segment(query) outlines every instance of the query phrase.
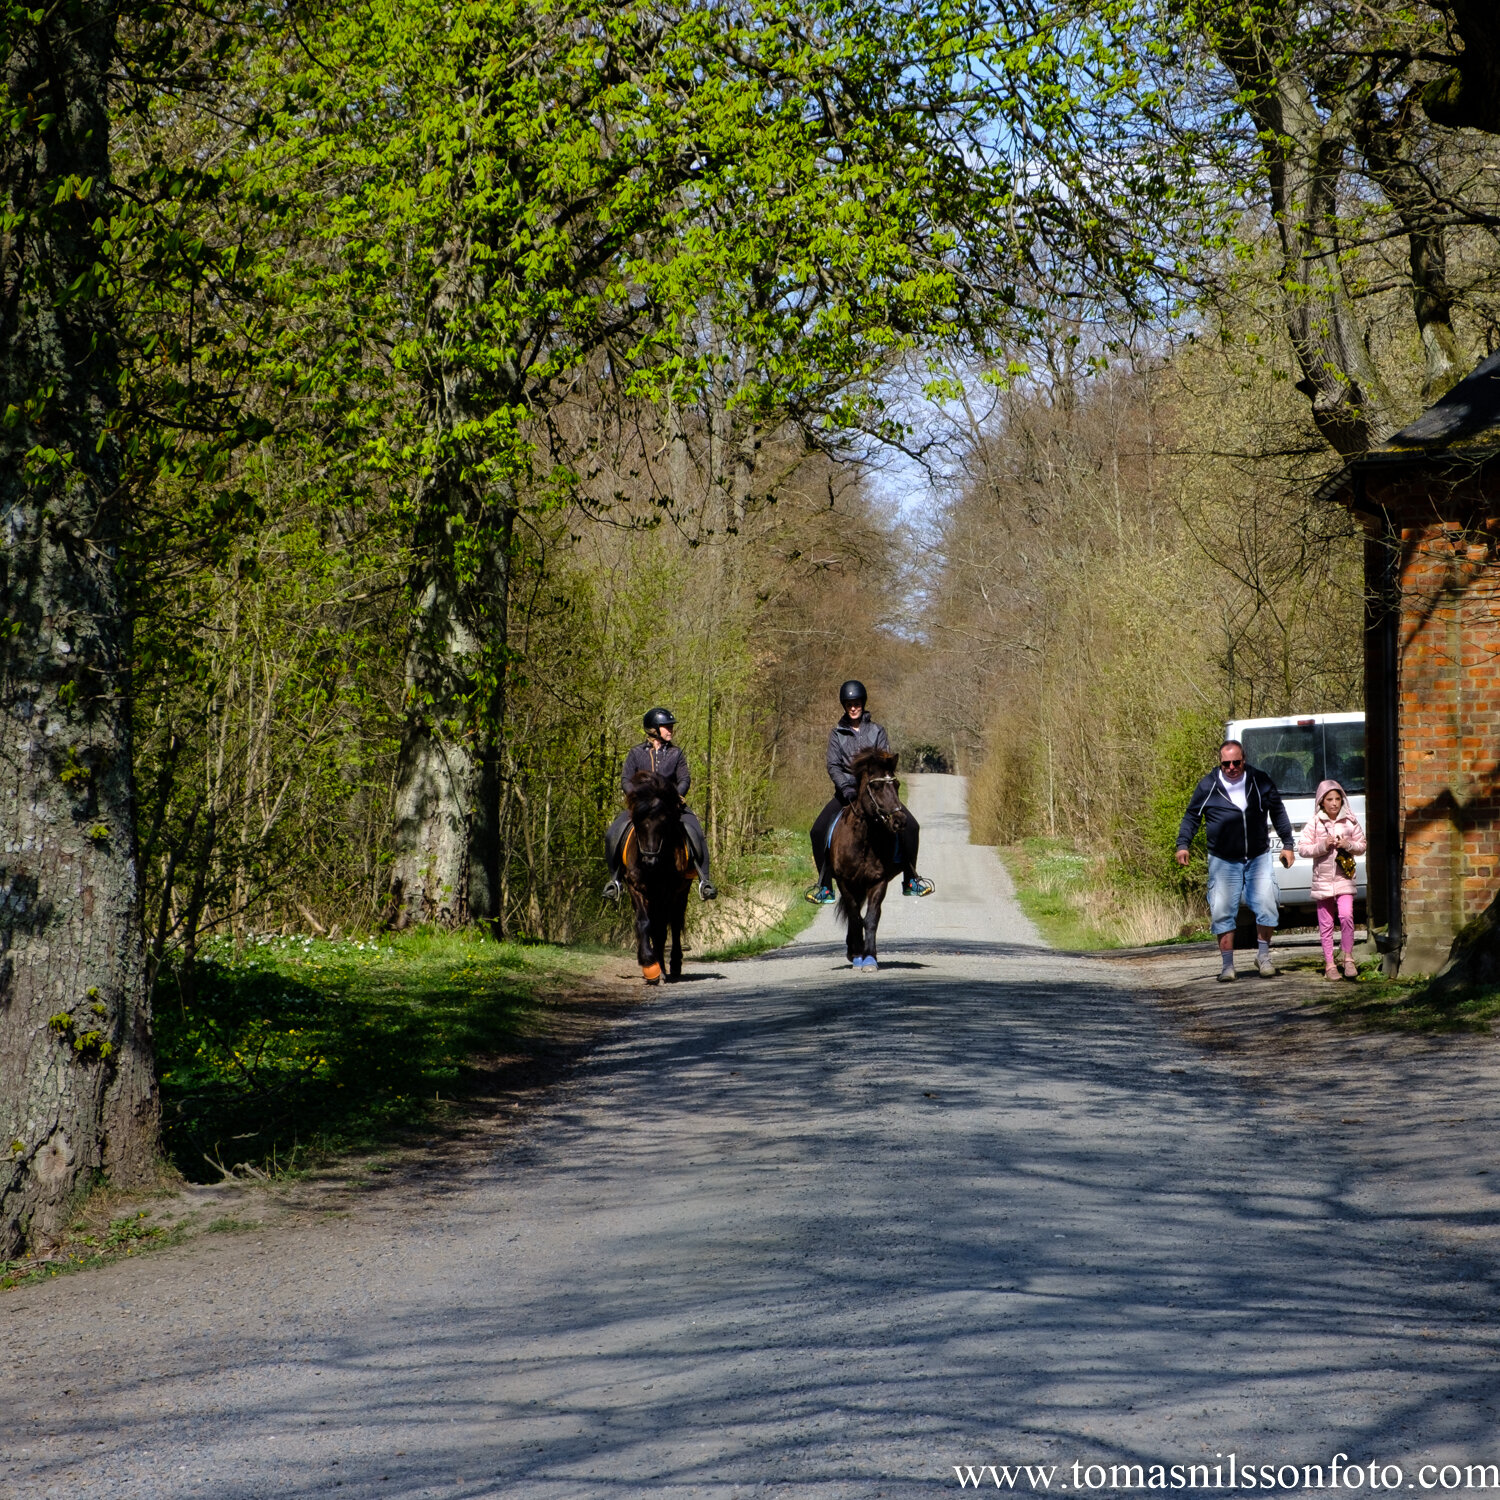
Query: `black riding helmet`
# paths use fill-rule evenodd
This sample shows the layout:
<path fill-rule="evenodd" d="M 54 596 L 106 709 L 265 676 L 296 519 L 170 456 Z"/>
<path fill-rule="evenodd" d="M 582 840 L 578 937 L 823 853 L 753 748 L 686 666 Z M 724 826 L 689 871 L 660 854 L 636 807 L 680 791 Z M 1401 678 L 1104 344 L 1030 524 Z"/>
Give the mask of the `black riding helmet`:
<path fill-rule="evenodd" d="M 664 707 L 654 707 L 643 716 L 643 726 L 646 731 L 666 727 L 675 726 L 676 720 L 670 710 Z"/>
<path fill-rule="evenodd" d="M 851 679 L 842 684 L 839 691 L 839 699 L 841 706 L 846 708 L 852 704 L 857 703 L 864 704 L 867 700 L 867 694 L 865 686 L 861 681 Z"/>

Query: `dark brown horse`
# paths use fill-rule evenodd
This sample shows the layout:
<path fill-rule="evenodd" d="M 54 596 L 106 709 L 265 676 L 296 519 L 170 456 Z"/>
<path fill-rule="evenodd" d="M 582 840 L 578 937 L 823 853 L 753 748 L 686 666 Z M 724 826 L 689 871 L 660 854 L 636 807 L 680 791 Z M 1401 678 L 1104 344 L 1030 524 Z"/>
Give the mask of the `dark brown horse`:
<path fill-rule="evenodd" d="M 682 821 L 683 802 L 673 783 L 650 773 L 637 776 L 627 800 L 632 819 L 623 844 L 625 883 L 635 909 L 639 961 L 646 984 L 656 984 L 662 978 L 664 963 L 670 980 L 680 977 L 682 962 L 681 938 L 689 890 L 696 873 Z M 666 952 L 670 929 L 670 955 Z"/>
<path fill-rule="evenodd" d="M 876 939 L 881 907 L 889 881 L 901 872 L 900 834 L 907 815 L 899 799 L 899 783 L 896 777 L 898 755 L 870 747 L 856 756 L 850 767 L 857 780 L 856 796 L 840 815 L 830 842 L 832 873 L 839 889 L 838 914 L 847 927 L 847 954 L 854 968 L 876 969 Z"/>

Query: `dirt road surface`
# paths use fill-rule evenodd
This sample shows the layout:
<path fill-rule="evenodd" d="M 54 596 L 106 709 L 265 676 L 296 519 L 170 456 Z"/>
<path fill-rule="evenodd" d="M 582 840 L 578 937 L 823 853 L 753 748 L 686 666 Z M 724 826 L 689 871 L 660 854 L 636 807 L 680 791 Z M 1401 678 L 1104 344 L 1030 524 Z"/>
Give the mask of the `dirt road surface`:
<path fill-rule="evenodd" d="M 960 779 L 928 776 L 911 788 L 936 896 L 888 902 L 879 973 L 851 973 L 828 912 L 797 944 L 750 963 L 690 966 L 689 982 L 657 991 L 484 1159 L 385 1189 L 329 1222 L 222 1237 L 0 1297 L 0 1494 L 82 1500 L 194 1496 L 507 1497 L 906 1497 L 959 1491 L 954 1465 L 1042 1465 L 1054 1491 L 1119 1494 L 1102 1465 L 1204 1465 L 1217 1493 L 1249 1465 L 1376 1465 L 1419 1495 L 1421 1464 L 1497 1462 L 1495 1050 L 1487 1038 L 1418 1043 L 1349 1037 L 1308 1009 L 1306 980 L 1211 985 L 1211 955 L 1111 961 L 1048 952 L 1018 910 L 994 853 L 967 844 Z"/>

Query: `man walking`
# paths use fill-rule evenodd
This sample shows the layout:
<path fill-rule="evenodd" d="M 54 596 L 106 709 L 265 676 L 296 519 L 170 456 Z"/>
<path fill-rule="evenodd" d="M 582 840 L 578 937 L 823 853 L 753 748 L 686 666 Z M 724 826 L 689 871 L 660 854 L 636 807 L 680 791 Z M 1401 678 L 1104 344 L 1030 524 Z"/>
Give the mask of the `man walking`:
<path fill-rule="evenodd" d="M 1265 978 L 1276 974 L 1270 955 L 1270 937 L 1280 921 L 1267 822 L 1273 822 L 1282 844 L 1280 860 L 1289 869 L 1295 861 L 1291 823 L 1278 790 L 1268 774 L 1247 765 L 1241 743 L 1231 740 L 1220 746 L 1218 769 L 1204 776 L 1193 791 L 1177 835 L 1176 860 L 1185 867 L 1200 821 L 1206 825 L 1208 849 L 1208 900 L 1214 933 L 1218 936 L 1222 963 L 1219 981 L 1234 981 L 1234 931 L 1242 902 L 1255 913 L 1258 940 L 1257 971 Z"/>

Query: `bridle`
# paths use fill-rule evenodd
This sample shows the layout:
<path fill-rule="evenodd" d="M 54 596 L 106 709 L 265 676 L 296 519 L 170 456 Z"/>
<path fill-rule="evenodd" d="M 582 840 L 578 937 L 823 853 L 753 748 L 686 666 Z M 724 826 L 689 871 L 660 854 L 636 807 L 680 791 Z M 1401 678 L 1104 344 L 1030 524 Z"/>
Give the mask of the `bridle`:
<path fill-rule="evenodd" d="M 640 835 L 633 822 L 630 831 L 635 838 L 638 856 L 643 864 L 654 864 L 662 853 L 665 843 L 664 839 L 653 849 L 647 847 L 644 840 Z"/>
<path fill-rule="evenodd" d="M 629 842 L 633 837 L 636 843 L 638 856 L 643 864 L 654 865 L 668 847 L 664 829 L 659 829 L 659 843 L 655 849 L 648 848 L 632 816 L 625 840 L 621 845 L 622 857 L 626 855 Z"/>
<path fill-rule="evenodd" d="M 897 832 L 893 814 L 882 809 L 871 795 L 869 801 L 870 809 L 874 816 L 892 832 Z M 867 777 L 862 785 L 861 791 L 866 791 L 875 784 L 898 784 L 898 779 L 893 773 L 877 777 Z"/>

